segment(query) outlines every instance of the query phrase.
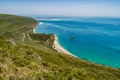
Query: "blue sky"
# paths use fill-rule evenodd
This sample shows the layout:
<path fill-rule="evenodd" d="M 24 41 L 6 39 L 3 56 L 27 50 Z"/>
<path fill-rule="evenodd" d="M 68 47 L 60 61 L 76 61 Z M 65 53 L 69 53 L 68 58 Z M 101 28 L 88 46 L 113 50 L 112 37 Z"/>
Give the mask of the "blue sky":
<path fill-rule="evenodd" d="M 0 13 L 13 14 L 21 14 L 21 15 L 23 14 L 28 15 L 26 14 L 31 15 L 56 15 L 73 16 L 119 16 L 120 18 L 120 0 L 0 0 Z"/>

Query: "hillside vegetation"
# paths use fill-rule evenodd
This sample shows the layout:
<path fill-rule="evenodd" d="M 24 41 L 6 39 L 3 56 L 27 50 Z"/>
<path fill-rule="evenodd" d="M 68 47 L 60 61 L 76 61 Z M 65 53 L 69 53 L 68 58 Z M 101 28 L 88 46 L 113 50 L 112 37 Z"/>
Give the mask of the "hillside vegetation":
<path fill-rule="evenodd" d="M 0 80 L 120 80 L 120 69 L 115 69 L 110 67 L 106 67 L 102 65 L 94 64 L 93 63 L 78 59 L 69 55 L 60 53 L 53 49 L 52 47 L 54 39 L 54 35 L 52 34 L 34 34 L 32 30 L 38 23 L 38 22 L 33 19 L 25 17 L 12 15 L 0 14 Z"/>

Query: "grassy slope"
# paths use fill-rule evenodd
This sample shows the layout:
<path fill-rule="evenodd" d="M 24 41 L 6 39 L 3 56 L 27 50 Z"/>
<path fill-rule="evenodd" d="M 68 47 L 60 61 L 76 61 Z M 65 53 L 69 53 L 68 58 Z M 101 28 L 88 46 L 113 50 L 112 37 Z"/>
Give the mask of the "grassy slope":
<path fill-rule="evenodd" d="M 56 51 L 52 49 L 51 45 L 52 45 L 54 40 L 54 36 L 51 34 L 48 35 L 44 34 L 34 34 L 33 35 L 32 30 L 37 24 L 38 23 L 34 20 L 33 19 L 19 16 L 15 16 L 11 15 L 0 14 L 0 80 L 25 80 L 23 79 L 30 80 L 55 80 L 120 80 L 120 71 L 119 69 L 115 69 L 108 67 L 91 63 L 83 60 L 80 60 L 71 56 L 65 54 L 59 53 Z"/>

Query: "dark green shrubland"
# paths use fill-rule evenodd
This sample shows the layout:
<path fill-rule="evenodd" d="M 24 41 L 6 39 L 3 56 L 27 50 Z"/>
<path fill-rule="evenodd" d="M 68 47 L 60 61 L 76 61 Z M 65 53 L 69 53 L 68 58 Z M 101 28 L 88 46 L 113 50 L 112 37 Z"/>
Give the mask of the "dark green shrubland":
<path fill-rule="evenodd" d="M 37 25 L 37 23 L 34 19 L 18 16 L 1 14 L 0 17 L 0 80 L 120 80 L 120 69 L 110 68 L 112 67 L 106 67 L 102 65 L 95 64 L 73 57 L 69 55 L 60 53 L 53 49 L 52 47 L 54 39 L 54 35 L 52 34 L 36 34 L 32 33 L 32 29 Z"/>

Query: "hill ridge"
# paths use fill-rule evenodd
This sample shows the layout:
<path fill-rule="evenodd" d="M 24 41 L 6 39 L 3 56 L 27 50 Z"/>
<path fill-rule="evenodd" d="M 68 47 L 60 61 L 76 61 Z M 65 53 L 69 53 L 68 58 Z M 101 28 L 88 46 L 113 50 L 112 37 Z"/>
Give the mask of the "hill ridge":
<path fill-rule="evenodd" d="M 96 64 L 79 59 L 69 55 L 60 53 L 53 49 L 52 47 L 54 40 L 54 38 L 51 39 L 50 37 L 55 35 L 53 34 L 44 34 L 46 33 L 41 34 L 37 34 L 33 33 L 34 26 L 35 27 L 38 23 L 37 21 L 31 18 L 20 16 L 1 14 L 0 15 L 0 80 L 120 80 L 120 69 L 117 69 Z M 47 42 L 49 38 L 49 45 Z"/>

